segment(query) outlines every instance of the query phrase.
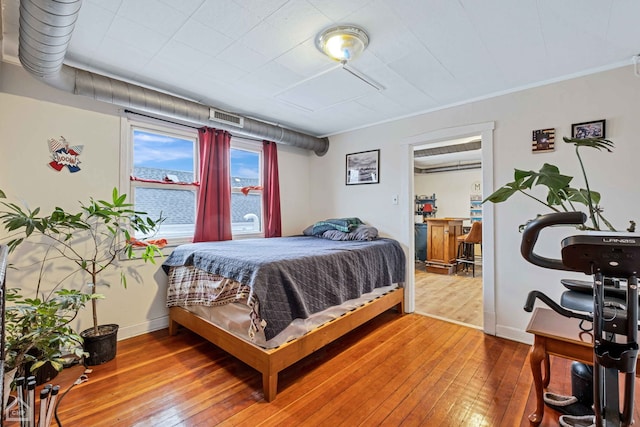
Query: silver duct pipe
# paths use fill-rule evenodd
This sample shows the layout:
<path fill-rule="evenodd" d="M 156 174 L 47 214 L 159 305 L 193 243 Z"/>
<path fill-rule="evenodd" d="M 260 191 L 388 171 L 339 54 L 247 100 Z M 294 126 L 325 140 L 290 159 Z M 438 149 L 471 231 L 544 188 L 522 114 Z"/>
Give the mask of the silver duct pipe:
<path fill-rule="evenodd" d="M 481 141 L 477 140 L 466 143 L 460 144 L 455 144 L 444 146 L 419 150 L 414 150 L 414 156 L 415 158 L 432 156 L 437 155 L 453 153 L 480 150 L 481 148 Z"/>
<path fill-rule="evenodd" d="M 465 163 L 453 165 L 443 166 L 437 166 L 425 168 L 414 168 L 414 173 L 422 174 L 435 173 L 455 171 L 475 169 L 479 169 L 483 166 L 481 162 L 474 162 L 472 163 Z"/>
<path fill-rule="evenodd" d="M 230 131 L 233 134 L 272 141 L 314 151 L 319 157 L 328 152 L 329 144 L 328 138 L 319 138 L 242 116 L 242 127 L 227 124 L 210 119 L 212 107 L 112 78 L 68 66 L 63 64 L 64 59 L 81 5 L 81 0 L 20 0 L 19 58 L 24 68 L 34 76 L 49 85 L 64 91 L 129 108 L 186 121 L 203 126 L 209 126 Z"/>

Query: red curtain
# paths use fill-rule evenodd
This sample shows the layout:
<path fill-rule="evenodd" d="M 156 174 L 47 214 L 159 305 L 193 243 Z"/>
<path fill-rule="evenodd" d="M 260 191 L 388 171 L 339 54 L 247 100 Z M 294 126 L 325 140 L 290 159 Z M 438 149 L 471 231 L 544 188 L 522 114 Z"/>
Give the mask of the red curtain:
<path fill-rule="evenodd" d="M 200 185 L 194 238 L 192 242 L 232 240 L 231 222 L 231 200 L 230 163 L 230 146 L 231 134 L 225 131 L 205 127 L 199 130 L 200 166 Z"/>
<path fill-rule="evenodd" d="M 281 219 L 280 198 L 277 151 L 277 146 L 275 142 L 263 141 L 263 154 L 264 158 L 263 177 L 264 224 L 265 229 L 264 232 L 266 238 L 273 237 L 281 237 L 282 233 L 281 226 Z"/>

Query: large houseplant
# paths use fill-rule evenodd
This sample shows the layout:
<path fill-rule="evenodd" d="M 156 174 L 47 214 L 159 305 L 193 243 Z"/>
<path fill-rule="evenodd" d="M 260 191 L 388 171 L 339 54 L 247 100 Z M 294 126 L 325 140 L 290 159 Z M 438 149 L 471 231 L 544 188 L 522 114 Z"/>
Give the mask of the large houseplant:
<path fill-rule="evenodd" d="M 133 248 L 140 243 L 130 233 L 139 232 L 146 236 L 152 234 L 162 222 L 162 217 L 156 220 L 146 217 L 146 213 L 135 211 L 131 203 L 127 203 L 125 194 L 120 194 L 114 187 L 110 201 L 90 199 L 88 203 L 81 203 L 78 211 L 71 213 L 57 206 L 50 215 L 39 216 L 40 208 L 24 208 L 14 203 L 2 202 L 4 209 L 0 214 L 0 220 L 10 235 L 8 244 L 10 252 L 27 240 L 31 240 L 44 245 L 43 259 L 51 262 L 50 268 L 56 268 L 66 261 L 71 267 L 62 280 L 54 284 L 53 292 L 58 291 L 69 282 L 77 280 L 75 285 L 89 283 L 91 297 L 84 302 L 91 300 L 93 327 L 80 332 L 84 342 L 84 349 L 88 354 L 85 360 L 87 364 L 92 365 L 103 363 L 114 358 L 118 325 L 99 325 L 97 311 L 98 307 L 97 299 L 103 297 L 95 291 L 97 286 L 108 284 L 101 281 L 102 273 L 109 269 L 117 269 L 121 257 L 131 259 L 138 255 L 145 261 L 155 262 L 154 257 L 160 254 L 159 247 L 153 244 L 144 244 L 139 251 Z M 125 271 L 120 269 L 120 281 L 126 288 L 127 282 Z M 40 272 L 45 270 L 44 261 Z M 51 250 L 57 255 L 49 256 Z M 38 283 L 40 287 L 41 274 Z"/>
<path fill-rule="evenodd" d="M 31 298 L 23 296 L 18 288 L 9 288 L 5 296 L 8 303 L 5 313 L 5 355 L 6 369 L 10 370 L 16 368 L 16 376 L 26 376 L 37 373 L 40 368 L 49 364 L 53 372 L 62 370 L 65 360 L 63 356 L 67 354 L 71 354 L 79 358 L 84 356 L 81 345 L 83 340 L 69 324 L 76 318 L 78 312 L 94 295 L 75 290 L 63 289 L 57 290 L 46 298 L 37 297 Z M 50 380 L 52 376 L 52 372 L 48 371 L 42 375 L 40 383 Z"/>
<path fill-rule="evenodd" d="M 545 163 L 539 171 L 514 169 L 514 181 L 507 183 L 486 198 L 483 202 L 502 203 L 515 194 L 521 194 L 545 206 L 555 212 L 579 211 L 577 205 L 583 205 L 587 208 L 588 222 L 582 227 L 586 230 L 600 230 L 606 227 L 609 231 L 617 231 L 614 227 L 603 215 L 603 209 L 600 205 L 601 196 L 599 192 L 592 190 L 580 151 L 581 148 L 593 148 L 601 151 L 612 152 L 614 145 L 612 141 L 602 138 L 573 139 L 564 137 L 564 142 L 575 145 L 575 151 L 581 170 L 585 188 L 577 188 L 570 186 L 573 177 L 562 174 L 557 166 Z M 545 187 L 547 192 L 545 200 L 535 196 L 532 189 L 537 186 Z M 631 220 L 628 231 L 635 231 L 635 223 Z M 525 226 L 521 225 L 521 229 Z"/>

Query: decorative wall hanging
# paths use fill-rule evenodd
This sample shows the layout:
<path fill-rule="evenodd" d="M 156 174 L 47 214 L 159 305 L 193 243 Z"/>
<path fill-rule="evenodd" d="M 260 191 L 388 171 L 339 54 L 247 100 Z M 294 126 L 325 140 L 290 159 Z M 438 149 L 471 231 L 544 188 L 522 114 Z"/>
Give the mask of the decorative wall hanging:
<path fill-rule="evenodd" d="M 379 160 L 380 150 L 373 150 L 369 151 L 354 153 L 346 155 L 346 185 L 369 184 L 379 183 Z"/>
<path fill-rule="evenodd" d="M 595 121 L 573 124 L 572 127 L 572 138 L 576 139 L 595 138 L 597 137 L 602 138 L 606 138 L 605 129 L 605 119 Z"/>
<path fill-rule="evenodd" d="M 66 166 L 71 174 L 80 171 L 79 164 L 81 163 L 78 157 L 81 153 L 83 149 L 83 145 L 70 146 L 66 139 L 61 135 L 58 140 L 54 138 L 50 138 L 48 141 L 49 149 L 51 153 L 51 158 L 53 159 L 48 165 L 57 171 L 61 171 Z"/>
<path fill-rule="evenodd" d="M 551 128 L 547 129 L 535 130 L 532 133 L 532 152 L 546 152 L 554 150 L 555 138 L 555 128 Z"/>

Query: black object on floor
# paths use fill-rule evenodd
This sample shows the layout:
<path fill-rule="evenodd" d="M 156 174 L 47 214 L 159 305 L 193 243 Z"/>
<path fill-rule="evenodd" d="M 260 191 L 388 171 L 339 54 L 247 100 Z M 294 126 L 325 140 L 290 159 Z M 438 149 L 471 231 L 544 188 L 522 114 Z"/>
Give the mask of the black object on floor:
<path fill-rule="evenodd" d="M 546 406 L 562 414 L 567 415 L 581 416 L 584 415 L 593 415 L 594 413 L 591 407 L 586 405 L 578 400 L 575 396 L 565 396 L 549 392 L 544 392 L 544 401 Z"/>
<path fill-rule="evenodd" d="M 593 367 L 583 363 L 574 361 L 571 366 L 571 373 L 572 395 L 576 397 L 579 402 L 589 407 L 593 405 Z"/>

